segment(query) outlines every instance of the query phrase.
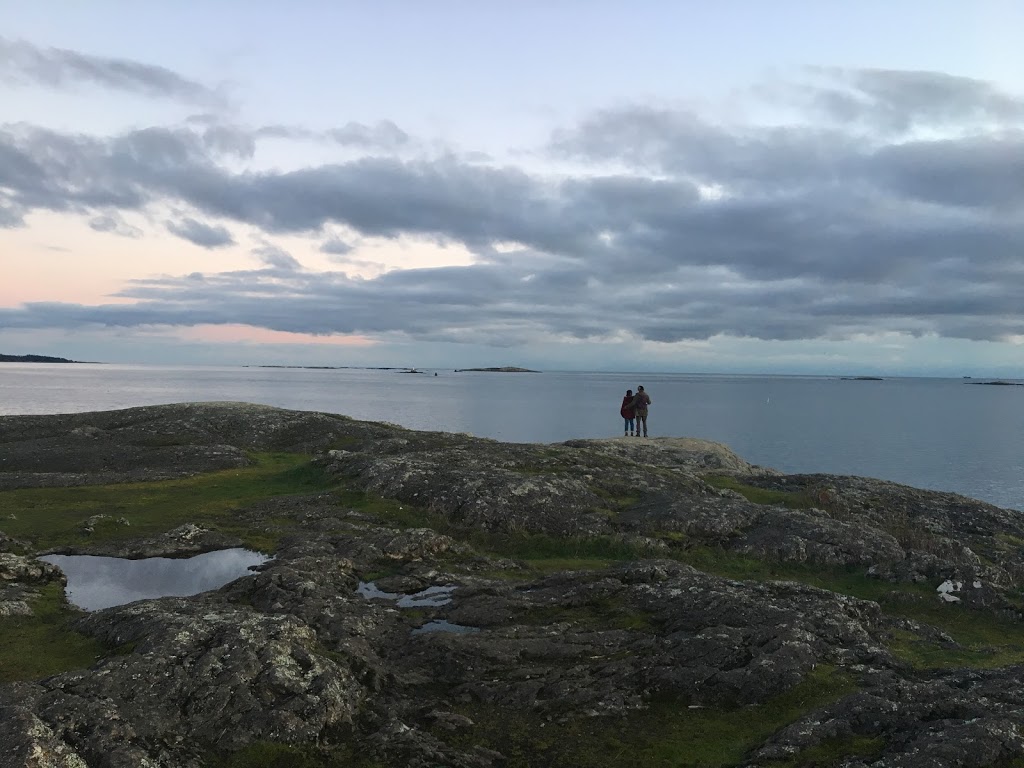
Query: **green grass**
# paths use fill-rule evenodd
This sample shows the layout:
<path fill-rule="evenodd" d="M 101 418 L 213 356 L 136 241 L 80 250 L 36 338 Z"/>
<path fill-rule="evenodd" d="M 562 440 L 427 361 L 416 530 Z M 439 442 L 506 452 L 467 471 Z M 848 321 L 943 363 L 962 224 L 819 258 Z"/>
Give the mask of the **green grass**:
<path fill-rule="evenodd" d="M 64 601 L 60 585 L 55 583 L 43 587 L 38 598 L 32 602 L 33 616 L 0 617 L 0 683 L 18 680 L 34 680 L 65 671 L 89 667 L 106 652 L 99 642 L 73 631 L 70 624 L 81 615 L 70 609 Z"/>
<path fill-rule="evenodd" d="M 639 559 L 651 554 L 647 548 L 615 536 L 562 537 L 543 534 L 518 533 L 514 534 L 487 534 L 475 532 L 472 537 L 472 543 L 484 550 L 499 556 L 523 560 L 531 563 L 553 560 L 578 560 L 583 559 L 610 563 Z"/>
<path fill-rule="evenodd" d="M 374 517 L 382 524 L 405 528 L 430 528 L 438 532 L 447 533 L 451 526 L 443 516 L 429 511 L 420 506 L 381 496 L 375 493 L 342 487 L 335 489 L 334 495 L 337 505 L 356 510 Z"/>
<path fill-rule="evenodd" d="M 645 710 L 618 717 L 573 718 L 565 722 L 549 721 L 528 711 L 504 709 L 484 704 L 475 704 L 465 712 L 476 725 L 458 733 L 442 735 L 449 742 L 466 749 L 479 745 L 502 752 L 508 759 L 506 768 L 526 768 L 541 765 L 557 768 L 610 768 L 622 766 L 643 766 L 651 768 L 705 768 L 737 765 L 749 751 L 780 727 L 857 689 L 851 678 L 830 667 L 819 667 L 793 689 L 762 705 L 735 709 L 691 709 L 677 702 L 655 703 Z"/>
<path fill-rule="evenodd" d="M 741 483 L 733 476 L 708 474 L 702 477 L 703 481 L 717 488 L 736 491 L 753 503 L 771 505 L 780 504 L 793 509 L 806 509 L 817 506 L 814 499 L 806 493 L 794 491 L 778 491 L 761 488 Z"/>
<path fill-rule="evenodd" d="M 163 481 L 63 488 L 23 489 L 0 492 L 0 518 L 8 535 L 29 541 L 35 550 L 78 544 L 149 536 L 165 532 L 183 523 L 191 522 L 224 532 L 243 536 L 252 532 L 232 518 L 231 512 L 254 502 L 271 497 L 313 492 L 331 487 L 332 482 L 323 471 L 311 465 L 307 456 L 295 454 L 254 454 L 255 466 L 208 473 L 186 478 Z M 108 515 L 111 519 L 100 523 L 91 535 L 82 531 L 83 522 L 94 515 Z M 127 519 L 128 526 L 115 522 L 118 518 Z M 267 544 L 272 543 L 264 536 L 262 540 Z"/>
<path fill-rule="evenodd" d="M 773 580 L 791 580 L 866 600 L 883 601 L 895 591 L 917 596 L 935 597 L 935 590 L 925 585 L 909 584 L 895 584 L 867 576 L 864 567 L 828 567 L 809 564 L 763 560 L 709 546 L 694 546 L 683 549 L 672 549 L 671 556 L 702 571 L 734 580 L 764 581 Z"/>
<path fill-rule="evenodd" d="M 1001 619 L 991 614 L 958 606 L 941 606 L 937 611 L 931 606 L 921 606 L 913 618 L 939 628 L 954 639 L 956 646 L 924 638 L 906 630 L 895 631 L 888 645 L 895 654 L 919 669 L 938 669 L 956 667 L 991 668 L 1024 663 L 1024 626 Z"/>

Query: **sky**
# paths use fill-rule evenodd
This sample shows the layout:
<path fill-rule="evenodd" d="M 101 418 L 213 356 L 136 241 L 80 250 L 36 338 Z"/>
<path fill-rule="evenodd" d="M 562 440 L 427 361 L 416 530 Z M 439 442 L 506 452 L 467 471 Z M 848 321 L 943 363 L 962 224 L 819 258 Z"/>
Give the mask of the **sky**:
<path fill-rule="evenodd" d="M 623 3 L 600 0 L 297 2 L 0 2 L 0 352 L 118 363 L 452 367 L 518 365 L 537 369 L 1024 377 L 1024 4 L 1014 0 L 869 0 L 853 3 L 742 0 Z"/>

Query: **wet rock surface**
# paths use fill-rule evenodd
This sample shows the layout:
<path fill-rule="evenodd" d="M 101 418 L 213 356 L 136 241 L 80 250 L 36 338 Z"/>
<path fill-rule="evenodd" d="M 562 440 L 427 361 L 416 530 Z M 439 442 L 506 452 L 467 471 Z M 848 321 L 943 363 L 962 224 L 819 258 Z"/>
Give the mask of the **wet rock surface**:
<path fill-rule="evenodd" d="M 701 557 L 859 576 L 910 601 L 930 599 L 938 609 L 985 611 L 1012 628 L 1021 622 L 1018 595 L 1024 580 L 1024 527 L 1017 513 L 961 497 L 862 478 L 815 475 L 788 476 L 748 464 L 721 445 L 693 439 L 581 440 L 555 445 L 504 444 L 463 435 L 421 433 L 334 416 L 238 404 L 186 404 L 90 414 L 0 418 L 0 489 L 57 487 L 178 477 L 250 464 L 253 451 L 301 451 L 342 489 L 255 501 L 232 513 L 236 524 L 261 533 L 280 531 L 272 560 L 221 589 L 188 598 L 161 598 L 79 615 L 74 627 L 110 650 L 94 667 L 0 685 L 0 766 L 201 766 L 266 741 L 313 750 L 347 749 L 344 765 L 481 766 L 527 764 L 473 738 L 484 711 L 506 712 L 552 728 L 583 721 L 615 723 L 670 703 L 681 712 L 758 711 L 830 669 L 848 681 L 848 690 L 806 708 L 749 747 L 745 765 L 772 765 L 834 744 L 872 744 L 805 764 L 859 766 L 1003 766 L 1024 756 L 1024 666 L 919 668 L 897 652 L 898 640 L 956 649 L 956 640 L 927 623 L 895 618 L 876 602 L 785 578 L 729 579 L 700 566 Z M 132 557 L 185 555 L 238 545 L 240 539 L 198 522 L 172 526 L 158 535 L 132 536 L 129 527 L 115 538 L 64 546 L 60 551 Z M 32 541 L 0 534 L 0 618 L 31 615 L 35 591 L 64 577 L 58 569 L 36 559 Z M 586 559 L 544 571 L 489 544 L 508 542 L 601 542 L 632 554 L 589 565 Z M 711 475 L 801 503 L 754 503 Z M 363 491 L 390 500 L 392 516 L 345 500 Z M 935 589 L 948 580 L 952 586 L 943 602 Z"/>

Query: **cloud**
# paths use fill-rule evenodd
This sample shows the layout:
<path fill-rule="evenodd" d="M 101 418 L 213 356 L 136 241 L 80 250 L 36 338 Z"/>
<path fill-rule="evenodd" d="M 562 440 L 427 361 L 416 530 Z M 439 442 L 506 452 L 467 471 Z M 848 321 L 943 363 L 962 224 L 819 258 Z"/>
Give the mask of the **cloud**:
<path fill-rule="evenodd" d="M 24 216 L 24 211 L 20 207 L 5 201 L 1 192 L 0 194 L 0 228 L 5 229 L 19 228 L 25 225 Z"/>
<path fill-rule="evenodd" d="M 92 218 L 89 222 L 90 228 L 98 232 L 103 232 L 116 234 L 120 236 L 131 238 L 138 238 L 142 236 L 142 230 L 126 223 L 119 216 L 113 215 L 100 215 Z"/>
<path fill-rule="evenodd" d="M 301 270 L 302 266 L 292 255 L 283 249 L 275 245 L 268 243 L 264 243 L 261 245 L 252 249 L 252 253 L 258 257 L 267 266 L 271 268 L 276 272 L 281 271 L 288 272 Z"/>
<path fill-rule="evenodd" d="M 327 131 L 327 137 L 340 144 L 368 148 L 379 147 L 396 149 L 408 144 L 410 140 L 409 135 L 403 131 L 393 122 L 385 120 L 370 126 L 356 122 L 349 122 L 345 126 Z"/>
<path fill-rule="evenodd" d="M 342 126 L 325 130 L 315 130 L 299 126 L 276 124 L 262 126 L 252 131 L 252 136 L 257 139 L 268 138 L 332 143 L 359 149 L 381 149 L 394 151 L 411 146 L 414 142 L 410 136 L 390 120 L 382 120 L 372 125 L 351 121 Z"/>
<path fill-rule="evenodd" d="M 906 131 L 916 126 L 939 127 L 958 126 L 979 121 L 1002 123 L 1024 121 L 1024 99 L 1000 91 L 985 81 L 938 72 L 873 69 L 845 69 L 834 67 L 818 67 L 809 70 L 825 79 L 823 83 L 805 88 L 809 101 L 831 118 L 842 123 L 858 122 L 889 131 Z"/>
<path fill-rule="evenodd" d="M 223 95 L 198 82 L 184 77 L 166 68 L 124 59 L 95 56 L 61 48 L 42 48 L 25 41 L 11 40 L 0 37 L 0 79 L 16 85 L 27 84 L 43 85 L 56 88 L 70 88 L 82 83 L 154 97 L 167 98 L 198 105 L 221 106 L 226 102 Z"/>
<path fill-rule="evenodd" d="M 343 256 L 348 254 L 354 250 L 353 246 L 343 241 L 339 238 L 333 237 L 321 244 L 320 251 L 324 253 L 339 256 Z"/>
<path fill-rule="evenodd" d="M 264 239 L 252 252 L 262 263 L 258 270 L 137 281 L 122 293 L 138 304 L 92 307 L 37 305 L 6 311 L 0 320 L 14 328 L 71 324 L 244 324 L 302 334 L 400 334 L 414 340 L 511 345 L 533 340 L 635 338 L 658 342 L 708 339 L 722 335 L 778 340 L 851 338 L 886 332 L 997 340 L 1024 333 L 1021 250 L 1024 239 L 1024 140 L 1014 99 L 975 81 L 871 71 L 829 75 L 859 99 L 857 125 L 844 126 L 817 105 L 787 123 L 725 125 L 689 111 L 629 105 L 596 113 L 554 135 L 548 149 L 568 170 L 555 175 L 448 154 L 407 156 L 382 151 L 379 137 L 354 159 L 289 170 L 238 171 L 231 161 L 257 151 L 261 129 L 225 128 L 210 119 L 175 128 L 148 128 L 105 138 L 62 134 L 26 126 L 0 127 L 0 185 L 14 211 L 50 210 L 93 215 L 171 205 L 255 228 L 270 238 L 279 233 L 319 241 L 335 226 L 356 238 L 398 238 L 459 244 L 475 255 L 475 264 L 458 267 L 394 270 L 371 279 L 305 270 L 294 256 Z M 327 253 L 347 252 L 348 243 L 332 237 L 318 247 Z M 892 134 L 897 126 L 932 127 L 917 134 Z M 211 228 L 194 221 L 188 233 L 211 236 Z"/>
<path fill-rule="evenodd" d="M 231 245 L 235 242 L 229 231 L 223 226 L 213 226 L 204 224 L 189 217 L 187 217 L 178 222 L 167 220 L 165 224 L 168 231 L 183 239 L 205 248 L 216 248 Z"/>
<path fill-rule="evenodd" d="M 962 206 L 983 209 L 1018 208 L 1024 205 L 1024 134 L 972 137 L 968 139 L 910 142 L 882 147 L 872 158 L 871 169 L 877 178 L 898 194 L 920 200 L 953 206 Z"/>

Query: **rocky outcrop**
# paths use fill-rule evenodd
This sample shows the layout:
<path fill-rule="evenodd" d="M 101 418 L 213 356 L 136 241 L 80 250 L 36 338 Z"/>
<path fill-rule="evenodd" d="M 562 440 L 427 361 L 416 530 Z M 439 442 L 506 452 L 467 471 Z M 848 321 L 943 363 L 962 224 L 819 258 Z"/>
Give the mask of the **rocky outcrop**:
<path fill-rule="evenodd" d="M 66 584 L 65 576 L 57 567 L 32 557 L 0 552 L 0 617 L 19 616 L 32 616 L 30 604 L 38 595 L 37 588 L 52 582 L 58 582 L 62 585 Z"/>
<path fill-rule="evenodd" d="M 448 434 L 421 433 L 331 416 L 236 404 L 188 404 L 69 416 L 0 418 L 0 488 L 32 488 L 173 477 L 245 465 L 254 451 L 303 451 L 337 489 L 267 498 L 231 510 L 231 530 L 275 537 L 274 557 L 248 576 L 200 596 L 142 601 L 86 614 L 65 608 L 76 629 L 108 649 L 93 667 L 0 685 L 0 766 L 199 766 L 268 743 L 342 764 L 476 767 L 531 764 L 631 764 L 568 757 L 558 736 L 628 721 L 642 730 L 645 717 L 670 706 L 677 721 L 695 713 L 765 712 L 789 696 L 794 715 L 749 743 L 746 765 L 949 766 L 1011 765 L 1024 754 L 1021 669 L 982 648 L 966 649 L 941 628 L 892 610 L 900 604 L 987 615 L 1012 635 L 1020 624 L 1017 595 L 1024 583 L 1024 529 L 1016 514 L 968 499 L 861 478 L 785 475 L 748 464 L 722 446 L 697 439 L 582 440 L 556 445 L 519 445 Z M 182 555 L 240 544 L 241 539 L 198 521 L 141 536 L 125 525 L 104 539 L 102 525 L 55 550 L 136 557 Z M 0 621 L 30 621 L 34 597 L 64 575 L 37 559 L 32 538 L 0 535 Z M 961 665 L 914 666 L 906 648 L 982 656 L 981 670 Z M 493 712 L 526 723 L 524 741 L 506 745 L 486 735 L 484 721 Z M 839 588 L 843 578 L 874 584 L 887 603 L 854 597 Z M 800 693 L 829 674 L 844 682 L 832 695 Z M 742 580 L 714 573 L 727 565 L 762 569 Z M 793 503 L 755 504 L 751 490 L 776 493 Z M 833 578 L 831 590 L 793 579 L 815 573 Z M 735 489 L 722 489 L 711 475 L 730 477 Z M 556 549 L 557 556 L 530 555 L 530 547 Z"/>
<path fill-rule="evenodd" d="M 0 418 L 0 488 L 68 486 L 167 479 L 201 472 L 249 465 L 248 451 L 313 451 L 330 444 L 336 437 L 356 433 L 369 437 L 387 433 L 388 429 L 367 424 L 354 429 L 348 417 L 327 414 L 291 411 L 244 403 L 192 403 L 179 406 L 153 406 L 106 412 L 47 416 L 12 416 Z"/>

